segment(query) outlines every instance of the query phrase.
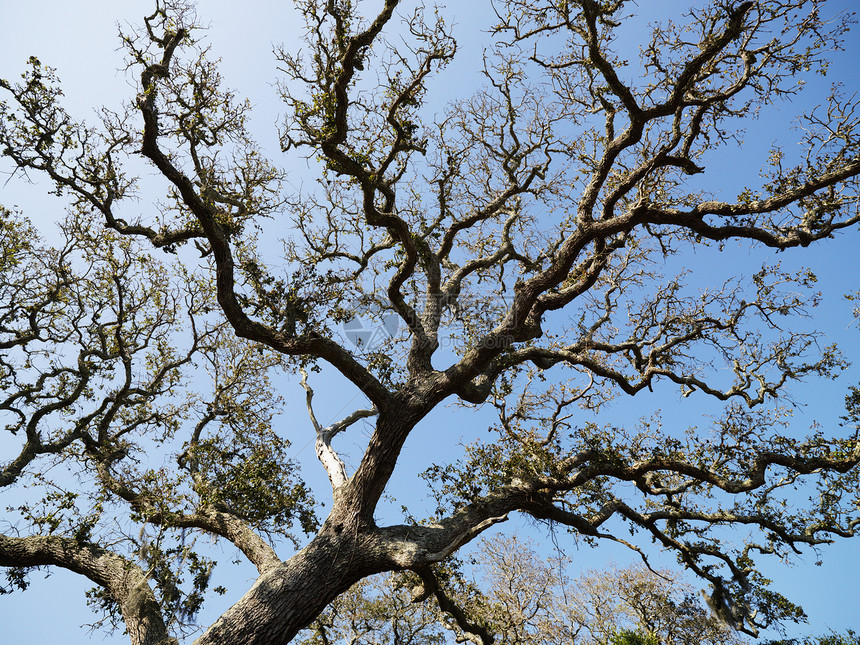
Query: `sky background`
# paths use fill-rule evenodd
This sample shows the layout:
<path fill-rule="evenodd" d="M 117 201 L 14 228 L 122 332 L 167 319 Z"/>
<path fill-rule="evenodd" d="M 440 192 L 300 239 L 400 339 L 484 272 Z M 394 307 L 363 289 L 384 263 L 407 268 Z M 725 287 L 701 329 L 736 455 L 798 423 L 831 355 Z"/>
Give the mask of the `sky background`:
<path fill-rule="evenodd" d="M 152 10 L 150 1 L 124 0 L 118 3 L 95 0 L 20 2 L 0 1 L 0 13 L 6 29 L 0 43 L 0 78 L 17 79 L 30 55 L 57 69 L 65 91 L 65 106 L 72 115 L 96 122 L 94 108 L 102 104 L 117 108 L 136 94 L 134 83 L 123 70 L 116 23 L 138 22 Z M 273 43 L 297 48 L 300 25 L 286 2 L 203 0 L 198 9 L 215 57 L 221 57 L 225 82 L 253 102 L 251 127 L 266 151 L 279 161 L 274 123 L 282 112 L 274 85 Z M 811 624 L 792 631 L 796 635 L 860 626 L 855 618 L 860 586 L 860 543 L 843 542 L 822 551 L 823 565 L 814 566 L 817 556 L 808 553 L 792 569 L 781 565 L 763 567 L 778 589 L 806 608 Z M 28 592 L 0 597 L 0 643 L 90 642 L 79 626 L 94 621 L 81 592 L 92 584 L 64 571 L 54 571 L 46 581 L 42 574 L 35 574 Z M 796 259 L 815 268 L 828 299 L 808 323 L 825 332 L 830 340 L 841 344 L 849 361 L 858 354 L 860 331 L 842 294 L 857 289 L 857 234 L 845 235 Z M 411 474 L 450 454 L 476 430 L 487 426 L 488 418 L 440 408 L 421 424 L 407 446 L 398 469 L 398 498 L 392 509 L 412 496 L 421 500 L 426 492 Z M 467 96 L 481 80 L 477 73 L 486 36 L 473 29 L 487 20 L 481 2 L 451 3 L 460 48 L 455 64 L 431 84 L 434 100 L 441 102 Z M 790 115 L 804 104 L 797 101 L 794 106 L 784 105 L 750 126 L 741 156 L 734 148 L 721 151 L 712 161 L 731 160 L 732 176 L 702 176 L 717 189 L 734 196 L 753 175 L 769 143 L 789 137 Z M 5 183 L 8 166 L 0 160 L 0 204 L 17 205 L 49 236 L 51 223 L 62 214 L 63 201 L 45 195 L 45 183 L 26 184 L 18 178 Z M 837 423 L 847 386 L 860 380 L 856 366 L 834 383 L 809 383 L 796 391 L 798 397 L 812 402 L 795 420 L 801 432 L 816 417 L 826 425 Z M 290 433 L 296 458 L 305 464 L 304 473 L 325 499 L 328 484 L 314 457 L 312 428 L 303 416 L 303 395 L 295 378 L 284 382 L 283 394 L 293 400 Z M 323 424 L 339 419 L 364 403 L 342 381 L 327 372 L 315 385 L 317 412 Z M 848 89 L 859 88 L 856 62 L 860 56 L 860 31 L 849 39 L 847 54 L 837 59 L 828 76 L 813 85 L 802 100 L 811 102 L 823 97 L 831 81 L 842 81 Z M 635 418 L 660 408 L 668 420 L 683 423 L 677 393 L 657 387 L 654 395 L 626 408 L 618 404 L 604 412 L 611 420 Z M 229 586 L 230 595 L 210 602 L 200 621 L 207 625 L 252 583 L 255 571 L 245 565 L 216 571 L 212 584 Z M 730 264 L 705 252 L 682 260 L 697 276 L 722 271 L 754 271 L 762 260 L 762 253 L 743 250 L 733 256 Z M 598 551 L 572 551 L 582 569 L 597 568 L 609 560 L 622 564 L 635 559 L 627 552 L 603 547 Z M 304 179 L 305 161 L 291 159 L 283 161 L 290 170 L 288 182 L 298 187 Z M 349 467 L 355 464 L 362 453 L 359 439 L 339 447 Z M 683 2 L 640 0 L 643 9 L 683 6 Z M 440 443 L 438 431 L 456 424 L 460 436 Z M 92 642 L 127 643 L 121 633 L 107 639 L 97 632 Z M 538 527 L 524 527 L 519 530 L 546 542 L 546 534 Z M 224 548 L 222 561 L 230 561 L 234 552 Z M 847 1 L 833 3 L 835 10 L 853 5 Z M 0 518 L 8 502 L 0 498 Z M 785 253 L 788 266 L 797 260 Z"/>

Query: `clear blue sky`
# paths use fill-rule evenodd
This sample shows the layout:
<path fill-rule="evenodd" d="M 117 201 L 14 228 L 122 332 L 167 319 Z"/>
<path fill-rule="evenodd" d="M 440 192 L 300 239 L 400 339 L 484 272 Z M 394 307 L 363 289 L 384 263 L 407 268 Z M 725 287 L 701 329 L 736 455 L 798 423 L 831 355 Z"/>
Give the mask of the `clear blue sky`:
<path fill-rule="evenodd" d="M 95 120 L 94 108 L 103 104 L 116 107 L 136 94 L 133 84 L 120 69 L 116 22 L 137 22 L 152 9 L 148 0 L 109 2 L 102 0 L 43 0 L 28 3 L 2 0 L 3 37 L 0 41 L 0 78 L 17 78 L 30 54 L 56 69 L 64 83 L 67 107 L 74 116 Z M 210 38 L 214 55 L 222 58 L 225 81 L 254 104 L 252 125 L 261 142 L 277 160 L 274 123 L 281 111 L 274 86 L 272 43 L 297 44 L 298 26 L 287 2 L 203 0 L 198 10 L 203 23 L 211 22 Z M 860 627 L 860 620 L 855 621 L 860 580 L 860 541 L 846 542 L 823 551 L 823 566 L 814 567 L 815 555 L 809 554 L 794 568 L 777 566 L 767 569 L 779 589 L 806 607 L 812 624 L 799 632 L 820 633 L 830 628 Z M 30 591 L 0 598 L 0 642 L 13 645 L 44 642 L 89 643 L 78 626 L 93 620 L 80 591 L 93 585 L 58 570 L 47 580 L 35 573 Z M 802 262 L 814 266 L 829 297 L 826 307 L 817 312 L 813 324 L 842 344 L 849 360 L 858 355 L 860 332 L 840 294 L 858 288 L 857 275 L 860 264 L 856 251 L 860 237 L 855 233 L 803 257 Z M 459 59 L 438 87 L 452 98 L 459 92 L 467 95 L 479 80 L 475 73 L 481 52 L 481 35 L 468 31 L 481 2 L 453 2 L 461 50 Z M 45 195 L 45 185 L 27 186 L 15 179 L 4 186 L 5 176 L 0 174 L 0 204 L 17 204 L 48 233 L 50 223 L 62 214 L 62 201 Z M 860 381 L 856 367 L 836 383 L 806 386 L 797 396 L 814 402 L 807 412 L 832 423 L 838 417 L 847 385 Z M 454 417 L 442 410 L 420 426 L 397 471 L 402 475 L 427 466 L 428 456 L 439 455 L 439 444 L 428 429 L 435 423 L 451 423 Z M 318 410 L 328 410 L 333 420 L 361 404 L 344 385 L 331 378 L 314 384 L 318 394 Z M 327 484 L 309 443 L 312 431 L 309 423 L 290 438 L 310 480 L 320 485 L 318 497 L 326 498 Z M 850 39 L 848 56 L 839 59 L 825 83 L 841 79 L 849 90 L 860 89 L 856 62 L 860 57 L 860 31 Z M 778 113 L 751 126 L 749 142 L 767 145 L 788 136 L 785 120 Z M 232 588 L 228 599 L 238 597 L 254 579 L 251 568 L 236 567 L 212 582 Z M 580 552 L 583 568 L 595 568 L 611 557 L 620 563 L 633 558 L 620 551 Z M 670 420 L 679 401 L 674 394 L 659 400 L 643 401 L 635 416 L 660 407 Z M 747 180 L 750 167 L 739 166 L 736 176 L 711 178 L 730 193 Z M 299 413 L 303 399 L 297 379 L 284 385 L 284 395 L 295 397 L 294 412 Z M 425 493 L 405 476 L 394 486 L 419 500 Z M 290 161 L 290 182 L 301 183 L 303 163 Z M 200 620 L 206 624 L 228 600 L 215 600 Z M 708 257 L 690 258 L 690 265 L 697 270 L 710 271 Z M 105 641 L 98 633 L 92 642 L 126 643 L 121 633 Z M 346 457 L 357 460 L 361 451 L 345 449 Z M 823 90 L 814 90 L 804 100 L 815 101 Z M 846 0 L 833 5 L 851 8 L 852 2 Z M 233 553 L 226 550 L 220 560 L 229 561 Z M 750 256 L 749 268 L 761 260 Z M 469 423 L 480 427 L 480 419 L 469 419 Z M 463 437 L 468 437 L 470 428 L 463 426 Z M 0 173 L 9 170 L 0 160 Z M 673 0 L 671 6 L 687 4 Z"/>

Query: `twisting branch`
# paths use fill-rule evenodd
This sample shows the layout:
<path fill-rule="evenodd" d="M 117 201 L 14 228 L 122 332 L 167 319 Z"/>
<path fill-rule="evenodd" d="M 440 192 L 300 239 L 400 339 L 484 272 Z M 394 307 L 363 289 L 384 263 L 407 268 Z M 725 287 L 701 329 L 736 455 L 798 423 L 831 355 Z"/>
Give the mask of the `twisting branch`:
<path fill-rule="evenodd" d="M 98 564 L 125 565 L 91 543 L 134 544 L 129 525 L 158 526 L 159 543 L 128 552 L 152 563 L 152 571 L 125 570 L 135 585 L 150 572 L 163 613 L 194 615 L 210 569 L 184 543 L 189 528 L 230 540 L 258 567 L 259 580 L 200 637 L 199 644 L 287 642 L 354 584 L 381 571 L 416 571 L 473 641 L 485 645 L 493 636 L 456 609 L 442 583 L 443 561 L 513 512 L 564 525 L 590 542 L 614 539 L 644 556 L 641 536 L 677 553 L 681 562 L 709 584 L 715 614 L 743 629 L 799 616 L 798 609 L 766 589 L 751 556 L 786 555 L 857 531 L 858 437 L 794 439 L 776 406 L 805 375 L 832 377 L 846 364 L 835 348 L 816 348 L 819 336 L 786 323 L 812 312 L 814 274 L 767 265 L 748 279 L 700 289 L 712 273 L 668 275 L 673 255 L 735 240 L 761 250 L 803 247 L 859 225 L 860 100 L 834 92 L 803 118 L 800 153 L 771 150 L 759 183 L 730 194 L 707 178 L 718 158 L 710 151 L 737 140 L 743 120 L 800 91 L 804 70 L 820 70 L 843 41 L 850 18 L 826 19 L 823 0 L 697 1 L 688 13 L 648 25 L 639 61 L 626 61 L 616 39 L 638 34 L 621 27 L 634 3 L 618 0 L 499 0 L 493 37 L 508 40 L 484 50 L 483 87 L 429 119 L 431 77 L 453 60 L 457 46 L 442 14 L 419 7 L 396 23 L 400 0 L 384 0 L 368 18 L 353 0 L 304 0 L 297 5 L 307 24 L 305 54 L 278 54 L 288 83 L 280 87 L 290 115 L 280 138 L 284 152 L 304 152 L 316 177 L 286 197 L 285 171 L 265 159 L 246 128 L 251 107 L 222 86 L 216 62 L 194 40 L 198 31 L 187 1 L 159 1 L 141 29 L 122 38 L 140 87 L 126 114 L 104 112 L 100 130 L 82 127 L 61 109 L 57 79 L 35 58 L 19 83 L 0 82 L 0 150 L 17 172 L 40 172 L 68 200 L 76 220 L 74 248 L 47 254 L 0 208 L 0 411 L 21 451 L 0 468 L 0 487 L 32 480 L 44 497 L 21 505 L 18 531 L 51 535 L 0 541 L 0 563 L 57 564 L 99 579 Z M 426 474 L 437 503 L 432 520 L 379 527 L 379 507 L 414 428 L 452 396 L 477 405 L 490 399 L 500 415 L 494 440 L 467 445 L 462 460 L 431 465 Z M 266 375 L 278 369 L 299 371 L 319 457 L 334 491 L 329 515 L 317 524 L 312 498 L 272 421 L 280 402 Z M 658 386 L 726 406 L 710 437 L 702 430 L 662 432 L 657 416 L 634 427 L 598 423 L 610 398 L 660 393 Z M 325 361 L 369 399 L 371 405 L 325 427 L 316 416 L 306 367 Z M 165 180 L 153 216 L 122 220 L 136 185 L 122 163 L 140 154 Z M 371 416 L 375 426 L 352 476 L 332 445 L 339 433 Z M 337 331 L 364 315 L 384 323 L 383 343 L 342 342 Z M 169 252 L 194 241 L 202 258 L 176 252 L 174 273 L 131 243 L 135 236 Z M 73 489 L 49 478 L 40 459 L 83 470 Z M 818 487 L 807 508 L 785 513 L 791 486 Z M 757 539 L 735 549 L 725 541 L 725 524 L 748 528 Z M 281 561 L 268 538 L 292 538 L 298 553 Z M 290 534 L 296 523 L 313 538 L 304 545 Z M 852 397 L 845 425 L 856 424 L 858 401 Z M 203 389 L 193 364 L 214 377 Z M 281 234 L 285 254 L 269 241 Z M 619 521 L 634 530 L 620 538 Z"/>
<path fill-rule="evenodd" d="M 216 275 L 218 301 L 226 317 L 239 336 L 263 343 L 282 353 L 289 355 L 315 355 L 331 362 L 352 381 L 377 405 L 384 405 L 390 397 L 384 387 L 344 349 L 334 342 L 315 333 L 294 335 L 289 328 L 281 331 L 250 317 L 245 310 L 236 291 L 236 267 L 231 240 L 236 231 L 228 218 L 194 186 L 194 182 L 179 169 L 168 154 L 161 149 L 159 142 L 158 82 L 170 78 L 174 53 L 188 33 L 183 29 L 174 32 L 167 30 L 162 38 L 156 40 L 165 50 L 160 62 L 145 64 L 140 77 L 143 91 L 138 97 L 137 106 L 143 118 L 144 126 L 141 151 L 176 188 L 185 206 L 194 214 L 207 238 L 218 270 Z"/>
<path fill-rule="evenodd" d="M 47 536 L 10 537 L 0 534 L 0 566 L 11 567 L 32 567 L 50 565 L 58 566 L 83 575 L 105 589 L 120 607 L 132 645 L 178 645 L 178 641 L 169 635 L 157 601 L 149 585 L 146 574 L 134 563 L 100 546 L 68 538 Z"/>
<path fill-rule="evenodd" d="M 495 637 L 486 626 L 470 620 L 465 611 L 458 605 L 456 601 L 447 594 L 434 573 L 431 567 L 419 567 L 412 570 L 420 576 L 424 586 L 413 590 L 413 603 L 422 602 L 432 593 L 441 611 L 449 615 L 454 619 L 458 633 L 457 642 L 469 641 L 479 645 L 492 645 L 495 641 Z M 447 622 L 443 621 L 444 626 L 451 628 Z"/>

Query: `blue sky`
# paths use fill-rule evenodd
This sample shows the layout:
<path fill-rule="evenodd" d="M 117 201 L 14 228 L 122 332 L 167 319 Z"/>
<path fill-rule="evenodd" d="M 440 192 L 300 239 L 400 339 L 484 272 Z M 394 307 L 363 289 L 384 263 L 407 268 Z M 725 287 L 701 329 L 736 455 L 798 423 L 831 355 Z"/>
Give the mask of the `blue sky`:
<path fill-rule="evenodd" d="M 122 72 L 116 22 L 137 22 L 152 9 L 150 1 L 128 0 L 118 3 L 99 0 L 19 2 L 3 1 L 2 14 L 6 28 L 0 44 L 0 78 L 16 78 L 29 55 L 37 55 L 44 64 L 57 68 L 66 93 L 66 106 L 73 115 L 95 121 L 94 107 L 104 104 L 116 107 L 135 96 L 133 82 Z M 222 70 L 227 84 L 253 102 L 252 127 L 269 153 L 278 160 L 274 123 L 281 111 L 274 85 L 273 43 L 298 44 L 299 25 L 286 2 L 203 0 L 197 10 L 203 23 L 212 22 L 208 35 L 215 56 L 223 58 Z M 794 567 L 775 566 L 765 569 L 780 590 L 805 607 L 812 621 L 797 633 L 860 627 L 854 620 L 860 576 L 860 544 L 847 542 L 823 550 L 823 566 L 814 566 L 816 556 L 808 554 Z M 3 642 L 88 642 L 78 625 L 94 620 L 79 590 L 92 586 L 65 572 L 55 572 L 45 581 L 38 573 L 29 592 L 0 598 Z M 813 265 L 829 298 L 809 323 L 842 345 L 848 359 L 858 355 L 860 330 L 841 294 L 858 288 L 857 235 L 845 236 L 826 246 L 787 261 Z M 435 86 L 448 99 L 470 92 L 478 81 L 475 64 L 480 60 L 483 35 L 469 29 L 480 14 L 475 3 L 452 3 L 460 49 L 457 62 Z M 431 460 L 444 454 L 434 433 L 437 425 L 463 422 L 457 411 L 439 410 L 422 424 L 405 450 L 394 487 L 403 494 L 398 503 L 410 497 L 421 499 L 425 492 L 407 474 L 426 468 Z M 16 179 L 4 185 L 5 175 L 0 175 L 0 204 L 18 204 L 48 235 L 50 223 L 62 214 L 62 201 L 45 195 L 44 184 L 27 185 Z M 838 419 L 847 385 L 860 381 L 856 366 L 835 383 L 805 385 L 797 395 L 812 402 L 796 420 L 797 425 L 806 426 L 814 417 L 831 424 Z M 326 374 L 324 380 L 313 384 L 317 392 L 317 414 L 325 424 L 364 404 L 341 380 Z M 860 55 L 860 32 L 849 41 L 849 52 L 835 63 L 829 76 L 808 92 L 804 101 L 820 98 L 830 82 L 840 80 L 850 89 L 859 89 L 856 61 Z M 787 136 L 788 117 L 801 103 L 786 106 L 750 126 L 748 137 L 751 150 L 758 150 Z M 314 459 L 309 421 L 291 436 L 296 457 L 307 465 L 305 473 L 325 498 L 327 481 Z M 253 580 L 253 570 L 240 566 L 228 570 L 212 583 L 231 587 L 231 596 L 214 601 L 200 622 L 206 623 L 231 599 L 242 593 Z M 757 168 L 755 156 L 747 157 L 746 149 L 733 177 L 718 177 L 715 188 L 735 194 Z M 635 416 L 660 408 L 671 421 L 679 404 L 678 395 L 658 390 L 655 398 L 636 403 Z M 620 550 L 578 551 L 583 569 L 595 568 L 611 558 L 620 563 L 633 558 Z M 743 251 L 729 268 L 752 272 L 762 255 Z M 714 259 L 704 255 L 684 259 L 695 272 L 717 271 Z M 284 384 L 284 393 L 299 402 L 291 408 L 298 415 L 304 398 L 296 378 Z M 291 159 L 288 181 L 298 186 L 303 180 L 304 161 Z M 487 419 L 480 416 L 468 417 L 462 429 L 464 439 Z M 354 450 L 343 448 L 348 463 L 361 457 L 358 439 Z M 128 642 L 121 634 L 105 640 L 97 633 L 93 642 Z M 626 413 L 618 406 L 608 412 L 622 416 Z M 226 550 L 220 560 L 230 561 L 233 552 Z M 665 0 L 660 7 L 685 3 Z M 724 150 L 720 155 L 736 155 L 736 150 Z M 851 8 L 847 0 L 833 5 Z M 0 174 L 9 169 L 0 161 Z"/>

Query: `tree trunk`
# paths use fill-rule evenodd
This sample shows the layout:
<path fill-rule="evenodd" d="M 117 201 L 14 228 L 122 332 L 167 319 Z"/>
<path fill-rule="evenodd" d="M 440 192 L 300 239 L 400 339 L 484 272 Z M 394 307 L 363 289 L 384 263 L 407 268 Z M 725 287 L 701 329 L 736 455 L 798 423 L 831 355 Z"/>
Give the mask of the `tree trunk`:
<path fill-rule="evenodd" d="M 238 643 L 245 645 L 271 645 L 287 643 L 304 627 L 308 625 L 335 598 L 365 576 L 383 570 L 385 558 L 378 539 L 343 529 L 330 517 L 322 531 L 307 547 L 284 563 L 263 574 L 242 598 L 226 612 L 196 641 L 194 645 L 232 645 Z"/>
<path fill-rule="evenodd" d="M 270 645 L 287 643 L 304 627 L 312 622 L 332 600 L 366 576 L 407 566 L 411 559 L 393 544 L 389 536 L 383 536 L 373 522 L 373 511 L 390 475 L 406 437 L 428 408 L 412 405 L 407 401 L 396 406 L 397 413 L 382 412 L 377 419 L 377 426 L 361 465 L 351 480 L 335 492 L 335 505 L 319 533 L 307 547 L 285 562 L 263 573 L 243 597 L 226 612 L 196 641 L 194 645 Z"/>

